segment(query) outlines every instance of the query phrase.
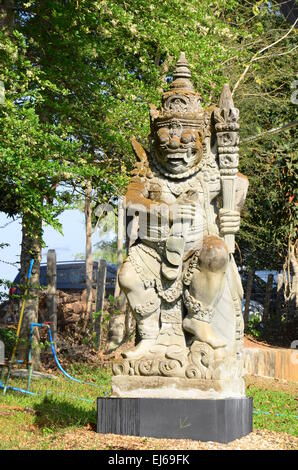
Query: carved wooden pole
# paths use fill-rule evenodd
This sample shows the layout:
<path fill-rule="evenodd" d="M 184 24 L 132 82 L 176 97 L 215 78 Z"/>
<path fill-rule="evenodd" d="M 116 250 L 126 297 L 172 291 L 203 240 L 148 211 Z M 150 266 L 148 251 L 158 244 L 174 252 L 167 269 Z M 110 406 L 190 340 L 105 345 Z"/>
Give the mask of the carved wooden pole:
<path fill-rule="evenodd" d="M 100 347 L 101 327 L 101 322 L 102 312 L 104 304 L 105 291 L 106 275 L 107 263 L 105 260 L 101 260 L 98 266 L 97 279 L 96 303 L 96 311 L 97 315 L 95 320 L 94 329 L 96 336 L 96 347 L 97 351 Z"/>
<path fill-rule="evenodd" d="M 219 104 L 219 108 L 216 108 L 214 115 L 216 123 L 215 126 L 217 136 L 217 140 L 220 170 L 222 185 L 223 205 L 223 209 L 231 210 L 235 210 L 236 177 L 238 170 L 238 164 L 239 158 L 238 154 L 239 148 L 239 126 L 238 122 L 239 116 L 239 110 L 235 109 L 230 89 L 228 84 L 224 84 Z M 224 234 L 224 238 L 230 253 L 234 253 L 235 249 L 235 239 L 233 234 Z"/>
<path fill-rule="evenodd" d="M 47 276 L 48 280 L 47 299 L 47 306 L 49 322 L 51 322 L 52 334 L 54 343 L 56 343 L 57 337 L 57 299 L 56 297 L 57 279 L 56 252 L 52 249 L 49 249 L 47 255 Z"/>

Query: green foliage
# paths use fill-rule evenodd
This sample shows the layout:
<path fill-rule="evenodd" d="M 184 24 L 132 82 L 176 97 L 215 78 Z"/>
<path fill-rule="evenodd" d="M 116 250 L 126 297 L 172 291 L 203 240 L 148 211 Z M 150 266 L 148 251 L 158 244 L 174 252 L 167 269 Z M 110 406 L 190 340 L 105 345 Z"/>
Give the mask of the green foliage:
<path fill-rule="evenodd" d="M 4 343 L 5 347 L 5 356 L 8 357 L 11 355 L 16 339 L 16 333 L 14 329 L 1 327 L 0 330 L 0 340 Z"/>
<path fill-rule="evenodd" d="M 246 332 L 249 334 L 250 334 L 256 338 L 260 338 L 262 335 L 262 329 L 261 320 L 259 316 L 257 315 L 250 315 L 248 323 L 246 328 Z"/>
<path fill-rule="evenodd" d="M 95 320 L 101 317 L 102 313 L 102 310 L 101 310 L 94 312 L 92 315 L 93 319 Z"/>
<path fill-rule="evenodd" d="M 292 86 L 297 76 L 297 66 L 294 60 L 294 51 L 297 46 L 297 33 L 295 29 L 288 34 L 292 26 L 285 21 L 282 15 L 276 14 L 279 7 L 275 1 L 270 8 L 265 8 L 266 2 L 258 2 L 262 6 L 255 4 L 254 14 L 258 19 L 258 23 L 248 27 L 249 36 L 242 38 L 238 46 L 242 57 L 232 59 L 228 64 L 231 75 L 231 81 L 235 83 L 249 65 L 248 70 L 234 94 L 235 103 L 240 110 L 241 121 L 240 134 L 240 171 L 248 176 L 250 185 L 247 200 L 243 211 L 241 228 L 238 238 L 244 264 L 255 268 L 268 269 L 281 269 L 287 254 L 289 240 L 295 241 L 297 225 L 297 181 L 298 177 L 297 142 L 295 128 L 275 134 L 266 134 L 254 140 L 247 140 L 251 137 L 293 121 L 297 120 L 297 106 L 291 102 Z M 262 32 L 258 33 L 258 24 L 263 24 Z M 239 14 L 245 11 L 245 6 L 241 4 Z"/>
<path fill-rule="evenodd" d="M 104 259 L 108 262 L 116 264 L 117 262 L 117 240 L 115 237 L 114 239 L 109 241 L 105 241 L 103 240 L 95 244 L 95 249 L 93 253 L 93 258 L 96 260 Z"/>

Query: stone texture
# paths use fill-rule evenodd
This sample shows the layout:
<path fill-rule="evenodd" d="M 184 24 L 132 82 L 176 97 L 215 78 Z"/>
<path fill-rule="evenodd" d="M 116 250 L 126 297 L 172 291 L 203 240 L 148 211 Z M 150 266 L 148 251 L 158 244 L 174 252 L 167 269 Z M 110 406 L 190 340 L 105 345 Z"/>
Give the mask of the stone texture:
<path fill-rule="evenodd" d="M 245 396 L 245 388 L 244 379 L 240 378 L 235 379 L 229 378 L 224 380 L 192 379 L 172 377 L 152 377 L 138 376 L 130 377 L 128 381 L 126 376 L 118 376 L 112 378 L 112 393 L 114 397 L 133 398 L 141 397 L 146 398 L 175 398 L 202 399 L 207 398 L 212 399 L 227 398 L 232 397 L 239 398 Z"/>

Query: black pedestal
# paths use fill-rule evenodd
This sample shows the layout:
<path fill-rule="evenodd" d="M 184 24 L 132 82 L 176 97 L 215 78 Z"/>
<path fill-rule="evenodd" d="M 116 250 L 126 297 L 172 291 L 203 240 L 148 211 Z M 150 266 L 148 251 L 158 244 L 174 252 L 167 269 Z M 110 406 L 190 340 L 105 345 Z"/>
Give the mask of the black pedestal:
<path fill-rule="evenodd" d="M 252 431 L 253 402 L 251 398 L 203 399 L 177 399 L 143 398 L 98 398 L 97 403 L 98 418 L 97 423 L 97 432 L 161 438 L 175 438 L 222 442 L 226 443 L 246 435 Z"/>

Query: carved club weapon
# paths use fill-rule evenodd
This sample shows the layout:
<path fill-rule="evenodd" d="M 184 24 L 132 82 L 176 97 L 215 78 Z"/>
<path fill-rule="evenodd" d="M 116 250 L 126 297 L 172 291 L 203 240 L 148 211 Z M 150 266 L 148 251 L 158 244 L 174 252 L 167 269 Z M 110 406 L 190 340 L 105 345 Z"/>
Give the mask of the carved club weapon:
<path fill-rule="evenodd" d="M 228 84 L 225 84 L 222 91 L 219 104 L 219 108 L 215 109 L 214 114 L 219 160 L 219 165 L 222 185 L 223 203 L 223 209 L 231 210 L 235 210 L 236 177 L 238 170 L 239 154 L 239 125 L 238 121 L 239 117 L 239 111 L 234 105 L 232 95 Z M 224 235 L 224 238 L 230 253 L 234 253 L 235 247 L 235 238 L 233 233 Z"/>

